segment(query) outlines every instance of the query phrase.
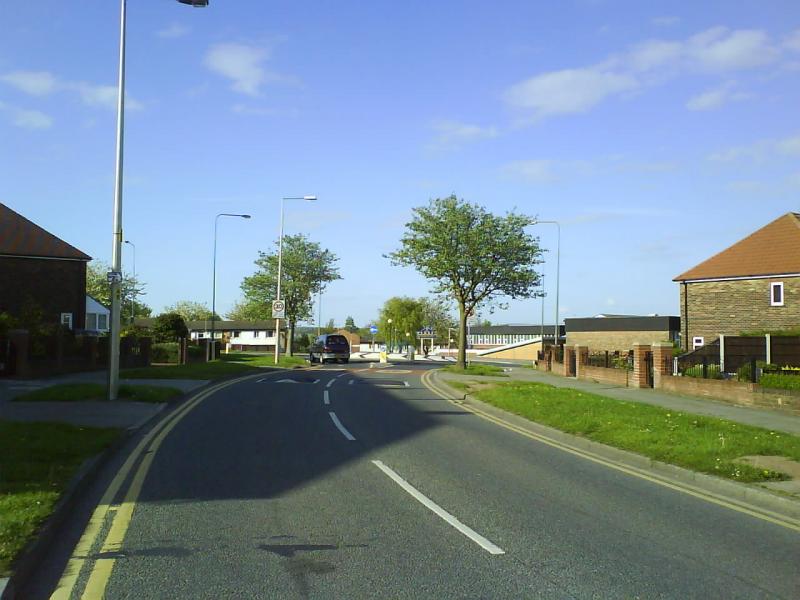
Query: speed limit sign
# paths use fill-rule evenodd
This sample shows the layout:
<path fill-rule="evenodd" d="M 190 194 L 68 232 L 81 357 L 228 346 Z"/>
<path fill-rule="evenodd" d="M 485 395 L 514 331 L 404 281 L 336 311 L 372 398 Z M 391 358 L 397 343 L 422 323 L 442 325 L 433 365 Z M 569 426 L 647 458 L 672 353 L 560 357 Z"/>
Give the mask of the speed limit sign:
<path fill-rule="evenodd" d="M 285 305 L 284 301 L 280 300 L 275 300 L 272 304 L 272 318 L 279 319 L 285 318 Z"/>

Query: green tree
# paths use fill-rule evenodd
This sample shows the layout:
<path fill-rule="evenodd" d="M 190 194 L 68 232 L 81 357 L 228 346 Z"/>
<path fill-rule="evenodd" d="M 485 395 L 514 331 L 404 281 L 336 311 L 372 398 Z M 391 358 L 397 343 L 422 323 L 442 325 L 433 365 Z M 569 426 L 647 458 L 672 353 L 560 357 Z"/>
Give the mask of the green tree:
<path fill-rule="evenodd" d="M 337 329 L 335 325 L 334 319 L 330 318 L 326 325 L 321 328 L 321 333 L 326 334 L 330 333 L 334 333 Z"/>
<path fill-rule="evenodd" d="M 242 299 L 234 304 L 233 308 L 225 316 L 231 320 L 247 321 L 262 320 L 267 320 L 271 319 L 271 306 Z"/>
<path fill-rule="evenodd" d="M 459 343 L 458 364 L 462 369 L 466 363 L 466 318 L 481 306 L 490 306 L 501 298 L 528 298 L 534 296 L 540 279 L 534 267 L 541 262 L 538 239 L 525 232 L 525 228 L 533 223 L 534 218 L 510 212 L 504 216 L 496 216 L 480 206 L 463 201 L 453 196 L 431 200 L 428 206 L 415 208 L 413 218 L 406 226 L 400 249 L 389 255 L 393 264 L 414 267 L 424 276 L 434 283 L 434 293 L 445 294 L 454 300 L 459 310 Z"/>
<path fill-rule="evenodd" d="M 345 321 L 344 329 L 352 333 L 359 331 L 359 328 L 355 325 L 354 320 L 352 316 L 348 316 Z"/>
<path fill-rule="evenodd" d="M 180 314 L 173 312 L 168 312 L 160 314 L 156 318 L 153 327 L 153 332 L 156 342 L 173 342 L 188 336 L 188 330 L 185 322 L 183 318 Z"/>
<path fill-rule="evenodd" d="M 130 322 L 130 317 L 151 317 L 152 309 L 144 303 L 139 301 L 139 297 L 146 295 L 144 284 L 128 273 L 123 273 L 123 279 L 121 285 L 121 301 L 122 323 Z M 86 293 L 107 307 L 111 307 L 111 289 L 107 279 L 107 273 L 112 270 L 109 265 L 101 261 L 92 261 L 87 265 L 86 284 Z"/>
<path fill-rule="evenodd" d="M 382 332 L 390 349 L 408 342 L 414 344 L 416 340 L 416 334 L 424 325 L 424 305 L 420 300 L 409 297 L 393 297 L 385 302 L 379 313 L 378 326 Z M 404 335 L 409 332 L 409 336 Z"/>
<path fill-rule="evenodd" d="M 423 326 L 433 328 L 436 337 L 440 342 L 448 340 L 448 329 L 457 329 L 458 323 L 451 313 L 451 308 L 445 300 L 441 298 L 436 298 L 424 297 L 419 299 L 422 305 L 423 321 Z"/>
<path fill-rule="evenodd" d="M 172 305 L 166 307 L 164 312 L 169 313 L 176 313 L 181 315 L 186 322 L 195 321 L 208 320 L 212 318 L 212 313 L 206 304 L 189 300 L 181 300 Z M 220 316 L 216 315 L 215 320 L 221 320 Z"/>
<path fill-rule="evenodd" d="M 286 306 L 286 317 L 289 327 L 287 352 L 291 355 L 293 351 L 292 342 L 296 325 L 300 321 L 312 318 L 313 296 L 326 287 L 328 283 L 341 278 L 336 265 L 338 258 L 328 250 L 324 250 L 317 242 L 311 242 L 305 235 L 292 235 L 283 237 L 281 297 Z M 259 252 L 259 257 L 255 262 L 257 270 L 253 275 L 245 278 L 241 286 L 244 296 L 244 304 L 250 307 L 260 307 L 271 316 L 271 305 L 276 296 L 277 286 L 278 254 L 277 250 L 271 253 Z"/>

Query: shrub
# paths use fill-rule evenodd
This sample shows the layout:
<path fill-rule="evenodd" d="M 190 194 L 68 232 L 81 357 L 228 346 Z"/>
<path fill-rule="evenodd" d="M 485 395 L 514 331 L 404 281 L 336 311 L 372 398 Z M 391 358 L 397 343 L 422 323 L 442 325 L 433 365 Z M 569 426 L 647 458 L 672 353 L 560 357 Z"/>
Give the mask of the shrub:
<path fill-rule="evenodd" d="M 703 378 L 703 364 L 698 364 L 687 368 L 683 371 L 683 375 L 688 377 Z M 707 379 L 723 379 L 723 377 L 718 364 L 707 364 Z"/>
<path fill-rule="evenodd" d="M 205 347 L 198 345 L 188 345 L 187 350 L 187 355 L 189 359 L 205 359 L 206 353 Z"/>
<path fill-rule="evenodd" d="M 737 369 L 737 380 L 743 382 L 751 382 L 751 365 L 748 361 L 748 363 L 742 366 Z M 757 369 L 774 368 L 776 366 L 761 360 L 756 361 L 756 365 Z"/>
<path fill-rule="evenodd" d="M 800 375 L 787 375 L 775 373 L 763 373 L 759 382 L 763 388 L 768 388 L 794 390 L 800 390 Z"/>
<path fill-rule="evenodd" d="M 175 342 L 154 343 L 151 348 L 151 361 L 159 363 L 177 363 L 179 358 L 179 344 Z"/>
<path fill-rule="evenodd" d="M 153 332 L 157 342 L 173 342 L 188 336 L 188 330 L 185 322 L 182 316 L 174 312 L 172 313 L 163 313 L 156 318 L 153 328 Z"/>

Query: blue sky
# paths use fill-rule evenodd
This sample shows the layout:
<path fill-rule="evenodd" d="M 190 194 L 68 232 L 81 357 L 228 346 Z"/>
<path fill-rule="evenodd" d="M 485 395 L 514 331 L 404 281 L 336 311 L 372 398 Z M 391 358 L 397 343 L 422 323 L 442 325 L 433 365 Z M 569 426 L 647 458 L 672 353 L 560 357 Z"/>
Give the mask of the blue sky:
<path fill-rule="evenodd" d="M 656 2 L 587 0 L 556 2 L 275 2 L 213 0 L 207 9 L 193 9 L 171 0 L 129 0 L 124 220 L 125 237 L 137 244 L 137 272 L 147 285 L 145 301 L 158 310 L 180 299 L 210 302 L 213 219 L 218 212 L 251 213 L 253 220 L 221 220 L 218 255 L 218 309 L 224 312 L 239 298 L 240 279 L 251 273 L 258 250 L 270 248 L 278 234 L 280 197 L 317 193 L 317 204 L 287 202 L 286 233 L 303 232 L 337 254 L 344 279 L 332 285 L 323 298 L 322 320 L 369 322 L 390 295 L 425 295 L 430 286 L 412 270 L 392 267 L 383 255 L 396 249 L 413 207 L 452 193 L 500 213 L 513 209 L 562 223 L 560 317 L 609 313 L 678 314 L 678 290 L 671 278 L 784 213 L 800 209 L 800 5 L 795 1 Z M 96 258 L 110 262 L 112 217 L 119 5 L 114 1 L 84 0 L 78 3 L 0 3 L 0 201 Z M 536 228 L 545 249 L 546 321 L 553 322 L 556 241 L 554 226 Z M 488 317 L 495 322 L 539 322 L 542 301 L 530 299 Z"/>

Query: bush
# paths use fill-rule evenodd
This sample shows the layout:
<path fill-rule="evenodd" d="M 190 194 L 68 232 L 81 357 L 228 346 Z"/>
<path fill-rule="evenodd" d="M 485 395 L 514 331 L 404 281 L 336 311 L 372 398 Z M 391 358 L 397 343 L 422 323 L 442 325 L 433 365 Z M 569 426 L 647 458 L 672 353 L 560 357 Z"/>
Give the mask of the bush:
<path fill-rule="evenodd" d="M 748 361 L 748 363 L 742 366 L 737 369 L 737 380 L 741 382 L 751 382 L 751 365 Z M 759 369 L 772 368 L 776 368 L 775 365 L 760 360 L 756 362 L 756 366 L 757 370 Z"/>
<path fill-rule="evenodd" d="M 156 343 L 151 346 L 151 361 L 158 363 L 178 363 L 179 357 L 179 344 L 176 342 L 166 342 L 162 343 Z"/>
<path fill-rule="evenodd" d="M 174 342 L 180 339 L 188 336 L 188 330 L 185 322 L 182 316 L 175 312 L 171 313 L 163 313 L 156 318 L 153 328 L 153 332 L 157 342 Z"/>
<path fill-rule="evenodd" d="M 687 368 L 683 371 L 683 375 L 688 377 L 703 378 L 703 364 L 698 364 Z M 718 364 L 707 364 L 707 379 L 723 379 L 723 377 Z"/>
<path fill-rule="evenodd" d="M 792 390 L 800 390 L 800 375 L 787 375 L 775 373 L 763 373 L 758 383 L 764 388 L 768 388 Z"/>
<path fill-rule="evenodd" d="M 198 345 L 193 345 L 189 344 L 187 348 L 187 357 L 190 359 L 205 359 L 206 353 L 205 347 Z"/>

